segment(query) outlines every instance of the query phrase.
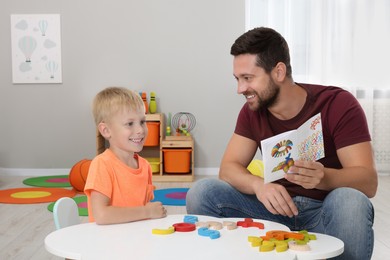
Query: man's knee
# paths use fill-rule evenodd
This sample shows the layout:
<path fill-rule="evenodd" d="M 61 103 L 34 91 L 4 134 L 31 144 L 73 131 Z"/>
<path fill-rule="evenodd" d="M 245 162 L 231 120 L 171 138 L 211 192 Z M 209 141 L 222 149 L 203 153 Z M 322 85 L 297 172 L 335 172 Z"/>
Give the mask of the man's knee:
<path fill-rule="evenodd" d="M 187 199 L 198 198 L 207 195 L 208 192 L 211 191 L 218 181 L 217 179 L 207 178 L 206 179 L 202 179 L 198 181 L 195 182 L 189 190 L 187 194 Z"/>
<path fill-rule="evenodd" d="M 367 196 L 363 193 L 355 189 L 346 187 L 341 187 L 343 188 L 338 188 L 334 190 L 329 193 L 325 200 L 330 200 L 337 204 L 349 204 L 355 206 L 363 207 L 367 206 L 371 204 Z"/>
<path fill-rule="evenodd" d="M 199 212 L 200 212 L 202 206 L 209 201 L 210 193 L 211 193 L 216 190 L 216 186 L 218 186 L 220 181 L 218 179 L 210 178 L 205 178 L 207 179 L 202 179 L 194 183 L 187 193 L 186 198 L 186 204 L 187 212 L 191 214 L 195 214 Z"/>
<path fill-rule="evenodd" d="M 368 198 L 365 194 L 355 189 L 351 188 L 344 187 L 336 189 L 329 193 L 324 202 L 325 204 L 326 210 L 335 211 L 339 212 L 339 214 L 336 214 L 348 219 L 353 218 L 364 218 L 373 220 L 373 208 L 372 204 Z"/>
<path fill-rule="evenodd" d="M 373 232 L 374 210 L 370 201 L 366 195 L 356 189 L 348 188 L 338 188 L 329 193 L 327 197 L 325 198 L 323 211 L 325 216 L 326 216 L 324 221 L 326 233 L 339 238 L 345 242 L 345 250 L 340 259 L 370 259 L 373 248 Z"/>

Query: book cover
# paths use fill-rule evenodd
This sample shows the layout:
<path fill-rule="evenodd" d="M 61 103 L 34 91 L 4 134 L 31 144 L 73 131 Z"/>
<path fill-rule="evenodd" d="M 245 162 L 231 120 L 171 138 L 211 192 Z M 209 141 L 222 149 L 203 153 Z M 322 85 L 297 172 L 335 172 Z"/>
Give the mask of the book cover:
<path fill-rule="evenodd" d="M 308 120 L 297 129 L 282 133 L 278 135 L 262 140 L 261 143 L 264 167 L 264 182 L 267 183 L 283 178 L 284 174 L 288 172 L 289 168 L 294 164 L 294 160 L 300 160 L 315 161 L 325 157 L 323 138 L 321 114 L 319 113 Z"/>

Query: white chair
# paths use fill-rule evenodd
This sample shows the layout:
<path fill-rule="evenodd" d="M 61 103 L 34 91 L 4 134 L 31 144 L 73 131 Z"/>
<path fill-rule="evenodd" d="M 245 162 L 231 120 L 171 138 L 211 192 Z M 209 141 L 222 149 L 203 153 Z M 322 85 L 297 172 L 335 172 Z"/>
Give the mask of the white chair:
<path fill-rule="evenodd" d="M 75 201 L 71 198 L 67 197 L 63 197 L 56 201 L 53 208 L 54 224 L 55 222 L 56 229 L 60 229 L 66 227 L 78 224 L 81 222 L 80 219 L 78 211 L 78 207 Z"/>

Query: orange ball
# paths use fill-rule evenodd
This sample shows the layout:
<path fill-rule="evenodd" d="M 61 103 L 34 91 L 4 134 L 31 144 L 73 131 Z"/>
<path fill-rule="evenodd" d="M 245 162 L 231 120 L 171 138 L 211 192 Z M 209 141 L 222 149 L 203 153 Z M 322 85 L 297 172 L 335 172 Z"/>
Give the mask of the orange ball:
<path fill-rule="evenodd" d="M 82 191 L 83 193 L 86 182 L 90 165 L 92 160 L 87 159 L 83 159 L 75 164 L 71 169 L 69 175 L 69 181 L 73 188 L 74 188 L 78 191 Z"/>

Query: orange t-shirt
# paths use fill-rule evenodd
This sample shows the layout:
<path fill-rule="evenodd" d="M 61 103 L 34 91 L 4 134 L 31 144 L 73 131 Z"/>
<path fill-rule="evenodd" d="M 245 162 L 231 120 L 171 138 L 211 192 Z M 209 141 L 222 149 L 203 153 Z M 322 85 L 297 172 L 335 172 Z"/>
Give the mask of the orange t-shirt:
<path fill-rule="evenodd" d="M 89 221 L 94 223 L 90 199 L 91 191 L 94 190 L 99 192 L 111 199 L 111 206 L 123 207 L 142 206 L 154 198 L 152 181 L 152 172 L 151 167 L 147 160 L 137 155 L 135 155 L 138 162 L 138 169 L 131 168 L 118 159 L 114 153 L 110 149 L 106 149 L 105 151 L 94 158 L 91 163 L 84 191 L 88 199 L 88 207 Z"/>

